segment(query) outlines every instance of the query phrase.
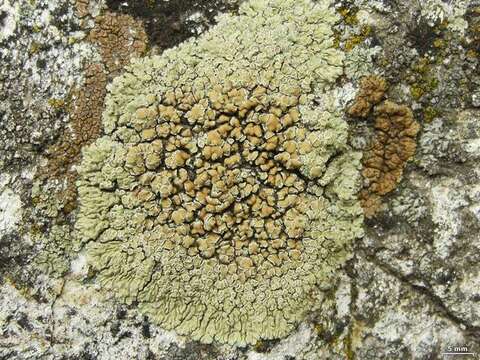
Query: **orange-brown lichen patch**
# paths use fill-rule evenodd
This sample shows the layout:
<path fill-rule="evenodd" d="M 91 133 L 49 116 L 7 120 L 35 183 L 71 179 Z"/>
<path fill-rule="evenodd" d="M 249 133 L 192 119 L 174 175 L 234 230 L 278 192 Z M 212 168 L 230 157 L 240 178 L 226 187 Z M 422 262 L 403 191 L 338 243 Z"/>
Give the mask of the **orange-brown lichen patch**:
<path fill-rule="evenodd" d="M 396 104 L 390 101 L 386 101 L 375 108 L 375 134 L 369 147 L 364 154 L 363 163 L 364 168 L 362 173 L 366 181 L 366 187 L 361 193 L 362 206 L 367 217 L 372 217 L 378 209 L 381 203 L 381 197 L 394 190 L 401 178 L 405 166 L 408 160 L 414 155 L 416 148 L 416 136 L 419 130 L 419 124 L 414 120 L 412 112 L 407 106 Z"/>
<path fill-rule="evenodd" d="M 78 0 L 75 2 L 75 6 L 76 14 L 81 19 L 85 17 L 89 14 L 89 4 L 90 0 Z"/>
<path fill-rule="evenodd" d="M 62 203 L 64 212 L 68 214 L 76 207 L 76 189 L 74 185 L 76 174 L 71 168 L 79 159 L 82 146 L 90 143 L 99 137 L 101 128 L 101 115 L 103 106 L 103 102 L 106 92 L 105 88 L 107 77 L 101 64 L 94 64 L 87 66 L 85 72 L 85 86 L 83 90 L 75 90 L 68 111 L 70 114 L 70 127 L 66 129 L 58 141 L 47 150 L 48 161 L 46 166 L 40 169 L 38 176 L 39 180 L 58 179 L 65 179 L 64 188 L 55 195 Z"/>
<path fill-rule="evenodd" d="M 38 176 L 39 180 L 58 179 L 64 179 L 66 183 L 65 188 L 56 195 L 63 200 L 64 212 L 68 213 L 76 207 L 76 192 L 74 184 L 76 177 L 76 173 L 71 167 L 79 161 L 82 147 L 91 143 L 100 136 L 101 128 L 101 116 L 103 109 L 107 83 L 119 73 L 120 69 L 127 64 L 132 57 L 139 57 L 146 49 L 147 37 L 140 21 L 135 20 L 127 15 L 118 15 L 111 13 L 106 13 L 105 15 L 97 17 L 94 28 L 90 31 L 88 38 L 98 48 L 102 58 L 101 62 L 87 64 L 85 68 L 85 81 L 82 88 L 74 90 L 72 98 L 68 111 L 70 115 L 70 123 L 58 141 L 47 150 L 48 163 L 39 171 Z M 87 11 L 88 3 L 84 2 L 77 2 L 78 11 Z"/>
<path fill-rule="evenodd" d="M 68 171 L 70 167 L 78 158 L 82 146 L 96 139 L 100 133 L 100 120 L 103 104 L 103 99 L 105 95 L 105 85 L 107 78 L 100 64 L 88 65 L 85 71 L 85 86 L 83 90 L 76 90 L 73 95 L 73 99 L 69 107 L 70 119 L 70 123 L 71 127 L 66 130 L 58 142 L 48 149 L 49 161 L 45 169 L 44 173 L 56 178 L 60 177 Z"/>
<path fill-rule="evenodd" d="M 147 40 L 147 36 L 143 28 L 142 22 L 134 19 L 128 15 L 122 15 L 111 13 L 106 13 L 105 15 L 99 16 L 95 20 L 95 26 L 91 31 L 89 35 L 90 41 L 97 45 L 104 64 L 105 64 L 107 73 L 111 75 L 117 75 L 112 73 L 120 70 L 127 64 L 131 56 L 138 56 L 144 53 L 146 49 Z"/>
<path fill-rule="evenodd" d="M 356 97 L 354 103 L 348 110 L 348 114 L 355 117 L 359 117 L 363 118 L 367 117 L 371 110 L 373 106 L 379 103 L 384 97 L 387 90 L 387 85 L 386 81 L 382 78 L 374 75 L 370 75 L 363 78 L 360 83 L 360 88 L 359 92 Z"/>

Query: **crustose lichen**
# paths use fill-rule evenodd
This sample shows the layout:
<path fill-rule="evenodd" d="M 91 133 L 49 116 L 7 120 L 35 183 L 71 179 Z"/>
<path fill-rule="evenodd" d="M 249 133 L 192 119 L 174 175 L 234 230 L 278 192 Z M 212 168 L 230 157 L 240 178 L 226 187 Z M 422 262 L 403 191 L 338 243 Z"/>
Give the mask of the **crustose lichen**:
<path fill-rule="evenodd" d="M 86 245 L 89 258 L 101 283 L 126 302 L 136 301 L 141 309 L 159 324 L 205 342 L 218 341 L 238 344 L 253 343 L 259 339 L 282 337 L 292 330 L 313 306 L 313 295 L 319 284 L 326 284 L 349 256 L 351 240 L 361 235 L 362 212 L 356 197 L 359 186 L 360 155 L 347 146 L 347 126 L 338 113 L 320 110 L 312 99 L 326 98 L 324 91 L 342 72 L 342 53 L 334 49 L 331 25 L 337 20 L 327 1 L 258 0 L 244 3 L 238 16 L 223 16 L 215 28 L 198 39 L 189 41 L 159 56 L 134 61 L 111 85 L 103 118 L 106 135 L 85 149 L 78 184 L 80 211 L 76 226 L 81 243 Z"/>
<path fill-rule="evenodd" d="M 361 118 L 367 118 L 373 112 L 375 133 L 362 159 L 363 166 L 362 173 L 365 181 L 364 188 L 360 193 L 360 197 L 365 216 L 371 219 L 378 211 L 382 203 L 381 198 L 395 189 L 400 181 L 406 164 L 415 154 L 416 146 L 416 136 L 420 128 L 418 123 L 414 119 L 412 111 L 405 105 L 399 105 L 388 100 L 381 102 L 385 96 L 387 84 L 383 78 L 373 75 L 363 77 L 360 83 L 360 88 L 353 104 L 347 111 L 350 116 Z"/>

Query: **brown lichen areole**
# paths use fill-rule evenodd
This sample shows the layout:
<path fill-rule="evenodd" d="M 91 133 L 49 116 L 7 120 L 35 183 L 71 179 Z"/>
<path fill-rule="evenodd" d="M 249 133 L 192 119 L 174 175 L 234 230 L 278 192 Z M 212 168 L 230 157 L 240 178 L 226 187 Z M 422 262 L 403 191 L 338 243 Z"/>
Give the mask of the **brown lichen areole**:
<path fill-rule="evenodd" d="M 375 108 L 375 133 L 372 142 L 364 155 L 363 162 L 364 168 L 362 173 L 367 182 L 367 188 L 361 192 L 362 203 L 367 217 L 373 216 L 380 203 L 380 197 L 394 190 L 401 178 L 406 162 L 415 154 L 416 144 L 416 136 L 419 130 L 419 124 L 414 120 L 412 112 L 407 106 L 402 105 L 398 105 L 390 101 L 386 101 Z"/>
<path fill-rule="evenodd" d="M 216 257 L 221 264 L 232 264 L 231 271 L 239 271 L 243 280 L 253 274 L 260 262 L 268 261 L 277 266 L 290 257 L 298 257 L 298 253 L 302 248 L 303 225 L 307 220 L 302 202 L 306 200 L 302 194 L 310 181 L 298 171 L 302 163 L 300 157 L 313 149 L 304 128 L 296 126 L 299 120 L 297 112 L 298 98 L 294 96 L 285 96 L 277 103 L 268 103 L 265 94 L 268 90 L 260 86 L 249 89 L 217 86 L 203 99 L 195 99 L 194 95 L 184 90 L 174 94 L 167 94 L 158 110 L 158 116 L 163 120 L 156 126 L 142 131 L 145 142 L 130 148 L 127 157 L 126 167 L 134 175 L 149 174 L 135 193 L 143 198 L 153 191 L 152 197 L 159 196 L 165 199 L 162 204 L 162 211 L 156 214 L 160 224 L 175 228 L 183 237 L 182 243 L 190 256 L 200 255 L 204 258 Z M 141 108 L 135 113 L 142 118 L 157 115 L 155 109 Z M 166 168 L 157 174 L 147 172 L 157 170 L 162 161 Z M 200 141 L 191 141 L 200 136 Z"/>
<path fill-rule="evenodd" d="M 135 19 L 128 15 L 124 15 L 107 12 L 105 14 L 95 18 L 95 25 L 89 34 L 89 40 L 98 47 L 101 57 L 107 73 L 114 76 L 120 70 L 128 63 L 131 57 L 139 56 L 146 51 L 147 37 L 141 21 Z"/>
<path fill-rule="evenodd" d="M 355 99 L 354 104 L 347 110 L 348 114 L 355 117 L 359 117 L 364 118 L 368 116 L 374 105 L 378 104 L 384 97 L 387 90 L 387 84 L 384 78 L 374 75 L 370 75 L 362 78 L 360 85 L 360 89 Z"/>
<path fill-rule="evenodd" d="M 91 143 L 101 135 L 101 116 L 103 109 L 107 83 L 129 62 L 131 58 L 140 56 L 146 49 L 147 37 L 140 21 L 134 19 L 127 15 L 119 15 L 108 13 L 95 19 L 95 25 L 88 35 L 88 40 L 97 47 L 101 56 L 101 61 L 87 64 L 85 68 L 85 81 L 82 88 L 73 90 L 72 101 L 68 109 L 70 116 L 70 127 L 66 128 L 58 141 L 47 150 L 48 162 L 39 172 L 37 176 L 40 180 L 59 179 L 66 179 L 65 188 L 60 191 L 57 196 L 63 204 L 63 211 L 67 214 L 74 210 L 76 206 L 77 194 L 74 183 L 77 175 L 72 166 L 78 162 L 82 147 Z M 77 5 L 77 11 L 81 17 L 87 16 L 88 3 L 79 1 Z"/>

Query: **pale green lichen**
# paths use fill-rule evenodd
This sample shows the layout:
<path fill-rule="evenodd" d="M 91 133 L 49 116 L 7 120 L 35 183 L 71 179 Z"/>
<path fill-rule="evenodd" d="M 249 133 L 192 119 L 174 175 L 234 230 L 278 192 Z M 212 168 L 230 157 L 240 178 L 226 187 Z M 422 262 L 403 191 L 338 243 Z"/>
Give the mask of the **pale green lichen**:
<path fill-rule="evenodd" d="M 59 277 L 68 272 L 70 264 L 70 256 L 74 252 L 71 226 L 65 225 L 66 221 L 62 214 L 64 210 L 64 203 L 61 190 L 64 189 L 63 183 L 55 181 L 43 183 L 39 181 L 34 181 L 32 185 L 31 195 L 33 212 L 28 215 L 32 220 L 32 224 L 29 230 L 29 237 L 35 245 L 37 251 L 33 261 L 34 267 L 54 277 Z M 52 226 L 45 226 L 48 222 L 52 222 Z"/>
<path fill-rule="evenodd" d="M 191 40 L 158 56 L 133 61 L 109 88 L 103 120 L 106 135 L 84 150 L 78 181 L 80 208 L 76 229 L 80 246 L 84 246 L 101 284 L 127 303 L 137 302 L 141 310 L 162 326 L 205 342 L 219 341 L 238 345 L 285 336 L 315 307 L 315 293 L 320 287 L 329 285 L 337 270 L 350 257 L 352 240 L 362 235 L 362 211 L 356 196 L 359 186 L 360 154 L 353 152 L 347 144 L 347 125 L 338 112 L 323 111 L 316 103 L 332 101 L 325 98 L 325 92 L 342 72 L 343 54 L 333 47 L 332 26 L 337 18 L 328 1 L 292 0 L 253 0 L 242 5 L 238 16 L 222 15 L 218 25 L 198 39 Z"/>
<path fill-rule="evenodd" d="M 372 59 L 379 54 L 381 50 L 381 46 L 369 47 L 357 46 L 350 51 L 347 57 L 344 62 L 345 72 L 349 78 L 354 79 L 359 79 L 364 76 L 366 76 L 375 72 Z"/>
<path fill-rule="evenodd" d="M 53 225 L 48 234 L 41 234 L 34 232 L 31 235 L 37 244 L 41 244 L 39 251 L 34 260 L 35 267 L 54 277 L 59 277 L 67 273 L 70 267 L 70 261 L 69 256 L 72 252 L 72 238 L 69 226 L 63 225 Z"/>

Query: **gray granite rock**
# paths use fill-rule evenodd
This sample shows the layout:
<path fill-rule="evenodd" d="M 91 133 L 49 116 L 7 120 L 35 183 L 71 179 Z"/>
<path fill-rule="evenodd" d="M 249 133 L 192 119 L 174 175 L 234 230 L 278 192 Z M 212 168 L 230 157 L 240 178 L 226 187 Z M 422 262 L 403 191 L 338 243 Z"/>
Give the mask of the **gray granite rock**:
<path fill-rule="evenodd" d="M 46 163 L 46 151 L 71 124 L 74 90 L 82 87 L 86 80 L 86 64 L 103 61 L 101 50 L 87 39 L 97 17 L 107 14 L 122 14 L 142 22 L 148 38 L 148 54 L 157 54 L 193 36 L 198 36 L 215 24 L 215 16 L 222 13 L 235 13 L 241 1 L 225 0 L 205 1 L 13 0 L 0 1 L 0 359 L 129 359 L 196 360 L 435 359 L 450 351 L 480 353 L 480 75 L 480 4 L 474 0 L 379 1 L 347 0 L 332 3 L 341 18 L 335 29 L 337 46 L 348 53 L 345 77 L 337 94 L 338 106 L 346 108 L 355 97 L 359 77 L 371 73 L 382 75 L 390 85 L 388 99 L 410 107 L 421 126 L 415 156 L 408 164 L 396 189 L 383 198 L 382 207 L 375 217 L 365 221 L 365 236 L 356 242 L 352 258 L 339 273 L 337 282 L 318 299 L 319 306 L 287 338 L 262 341 L 255 345 L 241 348 L 214 343 L 206 345 L 158 327 L 138 310 L 135 303 L 128 305 L 120 303 L 97 283 L 81 249 L 54 249 L 65 240 L 69 242 L 76 211 L 61 216 L 54 190 L 64 187 L 66 180 L 59 178 L 46 184 L 38 180 L 38 171 Z M 353 147 L 364 151 L 373 134 L 372 117 L 364 121 L 349 118 Z M 53 272 L 40 266 L 39 260 L 46 254 L 60 262 L 61 271 Z M 53 242 L 54 233 L 61 241 Z"/>

